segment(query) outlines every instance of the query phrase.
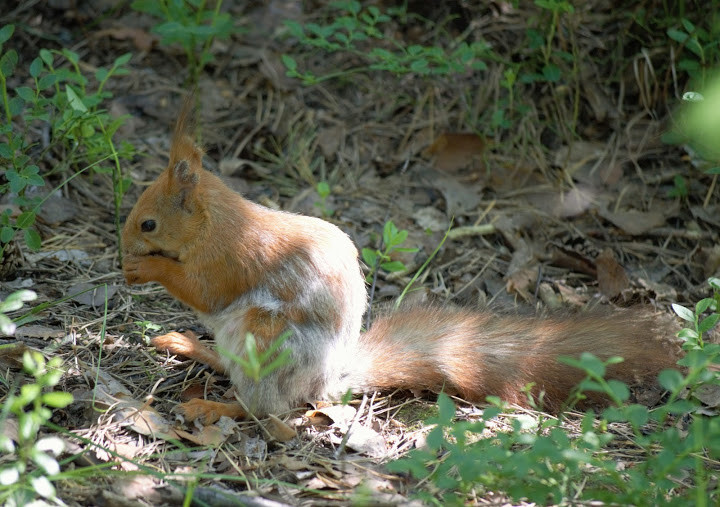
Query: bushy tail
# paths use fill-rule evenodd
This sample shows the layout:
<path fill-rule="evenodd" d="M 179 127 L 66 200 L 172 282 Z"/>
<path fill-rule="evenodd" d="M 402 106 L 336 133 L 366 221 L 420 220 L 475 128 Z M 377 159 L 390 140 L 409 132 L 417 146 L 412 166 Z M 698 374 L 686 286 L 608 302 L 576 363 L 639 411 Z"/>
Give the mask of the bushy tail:
<path fill-rule="evenodd" d="M 442 390 L 471 401 L 484 401 L 487 395 L 494 395 L 512 403 L 527 406 L 527 395 L 521 391 L 528 383 L 534 383 L 532 394 L 536 397 L 543 393 L 543 409 L 554 411 L 559 409 L 571 391 L 584 376 L 582 371 L 558 362 L 558 355 L 579 357 L 582 352 L 589 352 L 604 360 L 612 356 L 622 356 L 624 361 L 609 368 L 606 377 L 621 380 L 630 384 L 655 382 L 661 369 L 674 367 L 681 351 L 673 335 L 673 326 L 664 319 L 638 311 L 628 311 L 599 315 L 582 315 L 542 318 L 502 317 L 489 313 L 437 308 L 415 308 L 379 318 L 361 340 L 360 349 L 366 355 L 361 377 L 366 381 L 361 389 L 381 389 L 394 388 Z"/>

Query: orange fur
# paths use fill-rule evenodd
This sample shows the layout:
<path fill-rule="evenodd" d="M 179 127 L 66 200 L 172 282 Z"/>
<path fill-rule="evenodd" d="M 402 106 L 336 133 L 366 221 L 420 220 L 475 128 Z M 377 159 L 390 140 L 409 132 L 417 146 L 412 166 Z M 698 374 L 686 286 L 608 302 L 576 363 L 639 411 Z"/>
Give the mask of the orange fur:
<path fill-rule="evenodd" d="M 366 294 L 354 244 L 336 227 L 319 219 L 270 210 L 244 199 L 202 168 L 202 150 L 193 143 L 189 131 L 191 102 L 186 102 L 176 126 L 168 167 L 142 195 L 128 217 L 123 232 L 123 270 L 128 283 L 160 282 L 175 297 L 195 309 L 214 332 L 219 346 L 235 354 L 243 354 L 246 332 L 254 333 L 261 351 L 286 330 L 292 333 L 282 347 L 290 350 L 292 362 L 258 382 L 247 377 L 240 366 L 208 350 L 198 340 L 161 337 L 154 342 L 158 348 L 198 359 L 227 372 L 252 411 L 258 414 L 285 411 L 313 398 L 338 396 L 350 389 L 419 388 L 450 391 L 474 402 L 494 394 L 514 403 L 527 404 L 524 386 L 533 382 L 532 395 L 544 397 L 547 409 L 557 410 L 581 376 L 579 372 L 556 361 L 559 354 L 577 357 L 586 350 L 604 358 L 619 355 L 626 361 L 611 368 L 608 375 L 626 381 L 651 382 L 661 369 L 674 366 L 679 349 L 653 317 L 636 312 L 541 319 L 495 316 L 487 312 L 414 307 L 378 319 L 365 335 L 359 335 Z"/>

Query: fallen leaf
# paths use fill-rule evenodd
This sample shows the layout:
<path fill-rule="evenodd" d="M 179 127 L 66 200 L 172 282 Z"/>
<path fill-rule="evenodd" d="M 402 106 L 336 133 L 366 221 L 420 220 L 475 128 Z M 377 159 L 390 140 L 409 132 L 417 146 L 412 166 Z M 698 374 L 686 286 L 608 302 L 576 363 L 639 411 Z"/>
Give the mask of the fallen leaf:
<path fill-rule="evenodd" d="M 476 209 L 482 201 L 483 194 L 481 185 L 477 185 L 462 183 L 453 177 L 433 171 L 428 175 L 431 179 L 431 184 L 442 193 L 446 203 L 446 212 L 448 216 L 456 216 L 467 213 Z"/>
<path fill-rule="evenodd" d="M 67 294 L 74 294 L 72 300 L 82 305 L 89 306 L 94 308 L 104 306 L 106 300 L 110 300 L 117 292 L 118 288 L 116 285 L 100 285 L 82 282 L 71 286 L 67 290 Z"/>
<path fill-rule="evenodd" d="M 115 406 L 113 410 L 115 418 L 121 425 L 129 426 L 134 431 L 140 434 L 146 435 L 165 440 L 178 438 L 178 434 L 167 420 L 146 402 L 135 399 L 123 394 L 119 394 L 115 396 L 120 400 Z"/>
<path fill-rule="evenodd" d="M 188 432 L 181 429 L 175 429 L 176 434 L 186 440 L 202 446 L 218 446 L 227 440 L 227 437 L 220 428 L 215 425 L 206 425 L 199 429 L 196 428 L 193 432 Z"/>
<path fill-rule="evenodd" d="M 600 208 L 597 213 L 602 217 L 627 233 L 633 235 L 640 235 L 654 228 L 664 225 L 665 221 L 665 216 L 660 212 L 643 212 L 632 209 L 625 211 L 612 212 L 606 209 Z"/>
<path fill-rule="evenodd" d="M 601 294 L 609 298 L 615 297 L 630 286 L 629 280 L 624 268 L 618 263 L 612 250 L 606 247 L 597 257 L 595 261 L 597 272 L 598 287 Z"/>
<path fill-rule="evenodd" d="M 133 27 L 117 27 L 97 31 L 91 36 L 94 38 L 103 38 L 107 36 L 111 37 L 117 40 L 126 40 L 130 39 L 135 46 L 140 51 L 147 52 L 151 50 L 153 45 L 157 42 L 158 37 L 142 29 Z"/>
<path fill-rule="evenodd" d="M 449 222 L 448 217 L 434 206 L 428 206 L 419 209 L 412 214 L 413 218 L 420 227 L 424 230 L 428 230 L 434 232 L 438 232 L 446 230 L 448 228 Z"/>
<path fill-rule="evenodd" d="M 693 395 L 700 401 L 705 405 L 709 407 L 716 407 L 720 406 L 720 386 L 708 384 L 703 384 L 693 391 Z"/>
<path fill-rule="evenodd" d="M 29 348 L 23 343 L 11 343 L 0 347 L 0 364 L 3 371 L 11 367 L 18 368 L 22 366 L 22 359 L 24 352 Z"/>
<path fill-rule="evenodd" d="M 387 449 L 385 441 L 379 433 L 369 427 L 356 423 L 350 427 L 346 445 L 349 448 L 372 457 L 382 457 L 387 453 Z M 337 444 L 342 439 L 338 439 Z"/>
<path fill-rule="evenodd" d="M 266 430 L 279 442 L 285 442 L 291 440 L 297 436 L 295 429 L 291 427 L 274 415 L 270 414 L 268 423 L 265 426 Z"/>
<path fill-rule="evenodd" d="M 305 414 L 308 419 L 316 419 L 322 416 L 326 417 L 330 424 L 335 423 L 347 426 L 353 421 L 356 415 L 356 409 L 348 405 L 335 404 L 309 411 Z"/>
<path fill-rule="evenodd" d="M 476 134 L 468 133 L 442 133 L 423 153 L 424 156 L 430 156 L 434 157 L 434 167 L 439 170 L 451 172 L 470 167 L 480 167 L 482 164 L 482 155 L 487 145 L 487 141 Z"/>

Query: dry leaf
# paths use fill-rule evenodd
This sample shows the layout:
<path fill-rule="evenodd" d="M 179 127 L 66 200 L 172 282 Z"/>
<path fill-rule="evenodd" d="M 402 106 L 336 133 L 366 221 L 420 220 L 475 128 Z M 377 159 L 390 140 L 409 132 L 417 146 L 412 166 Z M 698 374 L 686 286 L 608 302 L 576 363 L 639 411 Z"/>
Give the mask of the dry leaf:
<path fill-rule="evenodd" d="M 269 420 L 265 427 L 268 432 L 278 441 L 283 442 L 289 441 L 297 436 L 295 429 L 291 427 L 277 417 L 271 414 L 268 415 Z"/>
<path fill-rule="evenodd" d="M 192 433 L 179 429 L 175 429 L 177 435 L 189 441 L 202 446 L 211 446 L 215 447 L 220 445 L 226 441 L 229 435 L 218 426 L 213 424 L 205 426 L 199 429 L 197 427 Z"/>
<path fill-rule="evenodd" d="M 480 185 L 469 185 L 461 182 L 453 177 L 433 171 L 426 176 L 431 177 L 431 184 L 441 192 L 446 202 L 446 212 L 448 216 L 457 216 L 475 210 L 482 201 L 482 189 Z"/>
<path fill-rule="evenodd" d="M 77 294 L 71 299 L 81 305 L 90 306 L 94 308 L 104 306 L 106 298 L 108 301 L 115 295 L 118 289 L 117 285 L 100 285 L 82 282 L 70 286 L 67 290 L 67 294 Z M 81 252 L 86 256 L 85 252 Z"/>
<path fill-rule="evenodd" d="M 24 343 L 15 343 L 13 344 L 8 344 L 0 348 L 0 364 L 3 370 L 13 367 L 14 368 L 18 368 L 22 366 L 22 357 L 24 353 L 28 348 Z"/>
<path fill-rule="evenodd" d="M 475 134 L 467 133 L 442 133 L 423 153 L 424 156 L 434 156 L 434 167 L 439 170 L 451 172 L 470 167 L 480 167 L 482 164 L 482 156 L 487 144 L 486 140 Z"/>
<path fill-rule="evenodd" d="M 191 399 L 202 398 L 205 396 L 205 391 L 206 389 L 205 384 L 196 383 L 190 385 L 186 388 L 180 393 L 180 400 L 185 402 L 191 400 Z"/>
<path fill-rule="evenodd" d="M 372 457 L 382 457 L 387 453 L 387 449 L 385 441 L 379 433 L 366 426 L 356 423 L 350 429 L 346 445 L 349 448 Z"/>
<path fill-rule="evenodd" d="M 720 386 L 708 384 L 703 384 L 693 391 L 693 395 L 700 401 L 705 405 L 709 407 L 716 407 L 720 406 Z"/>
<path fill-rule="evenodd" d="M 305 416 L 309 419 L 318 419 L 322 416 L 328 419 L 320 419 L 324 421 L 329 419 L 329 424 L 322 424 L 327 425 L 334 423 L 346 426 L 350 424 L 354 419 L 356 415 L 356 409 L 348 405 L 330 405 L 306 412 Z"/>
<path fill-rule="evenodd" d="M 612 298 L 618 295 L 630 286 L 628 277 L 624 269 L 617 261 L 612 250 L 606 247 L 598 256 L 595 262 L 597 270 L 597 274 L 598 286 L 601 293 L 608 298 Z"/>
<path fill-rule="evenodd" d="M 128 426 L 137 433 L 163 439 L 164 440 L 173 439 L 177 439 L 178 435 L 167 420 L 147 403 L 129 397 L 120 393 L 117 397 L 120 401 L 116 406 L 114 412 L 116 419 L 122 424 Z"/>
<path fill-rule="evenodd" d="M 93 35 L 94 38 L 100 38 L 109 36 L 117 40 L 125 40 L 130 39 L 138 50 L 143 52 L 147 52 L 151 50 L 153 45 L 157 40 L 158 37 L 140 28 L 128 27 L 119 27 L 117 28 L 111 28 L 97 31 Z"/>
<path fill-rule="evenodd" d="M 597 268 L 591 259 L 574 250 L 567 249 L 563 247 L 559 246 L 552 251 L 552 265 L 565 268 L 578 273 L 586 274 L 593 277 L 597 277 Z"/>
<path fill-rule="evenodd" d="M 665 215 L 660 212 L 643 212 L 633 209 L 625 211 L 612 212 L 606 209 L 598 209 L 598 214 L 602 217 L 621 229 L 625 232 L 632 235 L 640 235 L 654 228 L 664 225 L 665 221 Z"/>

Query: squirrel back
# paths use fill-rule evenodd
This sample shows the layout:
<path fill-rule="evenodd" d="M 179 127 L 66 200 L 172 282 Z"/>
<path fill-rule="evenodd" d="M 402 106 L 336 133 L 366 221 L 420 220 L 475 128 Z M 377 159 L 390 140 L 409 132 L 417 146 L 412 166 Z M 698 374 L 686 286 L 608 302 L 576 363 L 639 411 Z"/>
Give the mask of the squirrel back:
<path fill-rule="evenodd" d="M 522 387 L 534 382 L 533 395 L 544 393 L 544 406 L 555 411 L 582 376 L 579 371 L 556 361 L 559 355 L 577 356 L 588 351 L 600 357 L 623 356 L 625 361 L 609 369 L 609 376 L 631 382 L 652 380 L 661 369 L 674 366 L 678 348 L 660 332 L 654 318 L 630 314 L 538 319 L 499 317 L 487 312 L 438 308 L 410 308 L 379 318 L 365 334 L 360 333 L 367 295 L 355 245 L 338 227 L 320 219 L 272 210 L 248 201 L 202 167 L 202 152 L 187 131 L 191 101 L 187 101 L 176 128 L 167 169 L 143 193 L 127 218 L 122 239 L 124 276 L 129 284 L 159 282 L 176 298 L 195 309 L 205 325 L 213 331 L 221 356 L 218 360 L 255 414 L 280 413 L 317 399 L 339 397 L 349 390 L 396 388 L 446 390 L 474 402 L 493 394 L 513 403 L 528 404 Z M 244 356 L 247 333 L 252 333 L 261 352 L 286 331 L 291 333 L 281 347 L 290 350 L 290 362 L 258 381 L 247 376 L 245 370 L 221 352 Z"/>

